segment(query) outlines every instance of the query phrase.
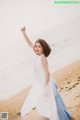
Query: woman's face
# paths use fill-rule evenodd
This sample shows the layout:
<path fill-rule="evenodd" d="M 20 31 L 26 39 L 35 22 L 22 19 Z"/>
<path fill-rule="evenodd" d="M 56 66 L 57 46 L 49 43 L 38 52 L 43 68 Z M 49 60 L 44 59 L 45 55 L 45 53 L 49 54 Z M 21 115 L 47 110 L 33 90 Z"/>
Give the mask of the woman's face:
<path fill-rule="evenodd" d="M 36 42 L 38 43 L 35 43 L 34 47 L 35 53 L 39 55 L 43 54 L 43 49 L 40 43 Z"/>

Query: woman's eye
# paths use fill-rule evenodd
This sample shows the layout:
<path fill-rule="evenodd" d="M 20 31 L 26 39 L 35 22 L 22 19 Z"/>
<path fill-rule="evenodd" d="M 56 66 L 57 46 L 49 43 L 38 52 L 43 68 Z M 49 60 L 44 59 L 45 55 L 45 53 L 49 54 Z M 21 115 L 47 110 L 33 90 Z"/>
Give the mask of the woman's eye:
<path fill-rule="evenodd" d="M 36 46 L 36 45 L 33 47 L 41 48 L 41 46 Z"/>

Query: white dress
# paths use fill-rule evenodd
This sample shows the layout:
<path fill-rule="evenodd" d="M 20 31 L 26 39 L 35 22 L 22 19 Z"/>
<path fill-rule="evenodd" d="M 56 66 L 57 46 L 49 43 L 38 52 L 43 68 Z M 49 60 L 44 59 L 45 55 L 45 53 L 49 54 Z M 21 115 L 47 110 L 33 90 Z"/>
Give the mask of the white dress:
<path fill-rule="evenodd" d="M 42 62 L 41 64 L 41 60 L 42 54 L 41 56 L 37 55 L 36 56 L 34 60 L 33 65 L 34 78 L 35 80 L 32 87 L 30 92 L 27 97 L 21 109 L 21 116 L 23 116 L 27 114 L 35 107 L 37 108 L 37 110 L 39 113 L 40 114 L 45 117 L 49 118 L 51 120 L 59 120 L 58 115 L 56 103 L 55 99 L 55 95 L 53 89 L 51 81 L 52 77 L 50 75 L 50 79 L 47 85 L 45 85 L 45 73 L 43 69 Z"/>

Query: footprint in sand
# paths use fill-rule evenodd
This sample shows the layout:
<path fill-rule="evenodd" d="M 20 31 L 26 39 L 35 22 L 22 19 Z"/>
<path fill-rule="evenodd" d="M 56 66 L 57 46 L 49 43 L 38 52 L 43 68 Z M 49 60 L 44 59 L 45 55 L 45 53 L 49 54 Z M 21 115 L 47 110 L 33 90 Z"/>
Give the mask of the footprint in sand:
<path fill-rule="evenodd" d="M 72 82 L 67 82 L 67 84 L 70 84 Z"/>

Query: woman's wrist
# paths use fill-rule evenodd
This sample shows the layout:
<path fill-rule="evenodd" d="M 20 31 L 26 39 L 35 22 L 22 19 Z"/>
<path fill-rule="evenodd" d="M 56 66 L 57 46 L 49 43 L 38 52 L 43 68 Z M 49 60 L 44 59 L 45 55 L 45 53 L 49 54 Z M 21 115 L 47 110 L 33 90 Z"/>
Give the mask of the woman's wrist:
<path fill-rule="evenodd" d="M 25 31 L 23 31 L 21 32 L 25 35 L 26 34 Z"/>

